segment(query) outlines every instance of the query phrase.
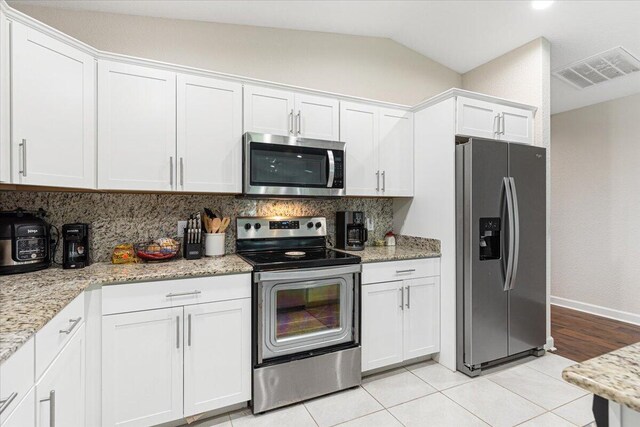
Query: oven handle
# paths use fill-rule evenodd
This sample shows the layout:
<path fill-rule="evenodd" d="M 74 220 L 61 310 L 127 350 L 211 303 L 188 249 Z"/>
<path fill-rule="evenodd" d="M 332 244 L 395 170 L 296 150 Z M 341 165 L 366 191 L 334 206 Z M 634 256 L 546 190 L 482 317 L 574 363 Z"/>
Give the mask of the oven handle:
<path fill-rule="evenodd" d="M 335 276 L 352 273 L 357 273 L 361 272 L 361 264 L 354 264 L 346 266 L 326 268 L 312 269 L 288 270 L 259 272 L 255 273 L 255 280 L 259 282 L 272 281 L 310 279 Z"/>
<path fill-rule="evenodd" d="M 329 167 L 328 180 L 327 187 L 332 189 L 333 185 L 335 172 L 335 162 L 334 155 L 332 150 L 327 150 L 327 153 L 329 161 Z"/>

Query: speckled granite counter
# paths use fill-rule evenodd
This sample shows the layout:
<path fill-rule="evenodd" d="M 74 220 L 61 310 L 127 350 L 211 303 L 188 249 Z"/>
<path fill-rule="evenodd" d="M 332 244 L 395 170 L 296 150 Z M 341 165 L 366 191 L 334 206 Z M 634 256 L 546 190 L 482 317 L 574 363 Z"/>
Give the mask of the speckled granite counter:
<path fill-rule="evenodd" d="M 640 412 L 640 342 L 569 367 L 564 370 L 562 376 L 567 381 L 606 399 L 619 403 Z"/>
<path fill-rule="evenodd" d="M 170 262 L 153 264 L 149 263 L 118 265 L 107 263 L 97 263 L 83 269 L 75 270 L 64 270 L 60 268 L 51 268 L 37 272 L 8 276 L 0 276 L 0 363 L 4 361 L 78 295 L 90 286 L 134 282 L 243 273 L 252 271 L 252 267 L 235 254 L 222 257 L 188 261 L 183 259 Z"/>
<path fill-rule="evenodd" d="M 368 246 L 362 251 L 343 251 L 361 257 L 363 263 L 391 261 L 426 258 L 440 257 L 440 241 L 435 239 L 430 239 L 407 236 L 397 236 L 397 246 Z"/>

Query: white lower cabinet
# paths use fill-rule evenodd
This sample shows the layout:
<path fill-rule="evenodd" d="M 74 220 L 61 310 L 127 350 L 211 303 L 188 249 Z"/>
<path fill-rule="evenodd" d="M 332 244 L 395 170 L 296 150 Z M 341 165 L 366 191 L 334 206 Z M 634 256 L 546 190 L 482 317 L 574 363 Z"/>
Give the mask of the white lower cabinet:
<path fill-rule="evenodd" d="M 14 410 L 1 425 L 3 427 L 35 427 L 35 387 L 28 392 L 26 396 L 18 405 Z"/>
<path fill-rule="evenodd" d="M 35 386 L 36 398 L 36 425 L 40 427 L 50 426 L 81 427 L 85 425 L 84 413 L 85 401 L 85 328 L 83 323 L 78 329 L 68 343 L 45 372 Z"/>
<path fill-rule="evenodd" d="M 362 285 L 362 371 L 368 371 L 402 362 L 411 359 L 439 352 L 439 332 L 440 304 L 439 289 L 440 281 L 438 276 L 426 277 Z"/>
<path fill-rule="evenodd" d="M 251 342 L 251 303 L 249 298 L 237 300 L 217 302 L 184 307 L 186 334 L 184 352 L 184 416 L 189 416 L 251 399 L 251 352 L 250 348 Z"/>
<path fill-rule="evenodd" d="M 182 403 L 183 355 L 182 307 L 170 308 L 103 316 L 102 343 L 103 352 L 102 363 L 103 426 L 144 426 L 153 425 L 181 418 L 183 413 Z"/>

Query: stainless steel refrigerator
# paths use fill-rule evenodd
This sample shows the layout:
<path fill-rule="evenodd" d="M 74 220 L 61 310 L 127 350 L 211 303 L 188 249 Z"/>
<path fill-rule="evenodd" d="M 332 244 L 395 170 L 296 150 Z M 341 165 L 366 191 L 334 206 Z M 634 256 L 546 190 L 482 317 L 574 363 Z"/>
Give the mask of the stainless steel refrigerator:
<path fill-rule="evenodd" d="M 457 223 L 456 231 L 457 271 L 457 369 L 470 376 L 477 376 L 484 368 L 529 354 L 542 355 L 546 339 L 546 157 L 544 148 L 500 141 L 472 138 L 467 143 L 456 145 L 456 201 Z"/>

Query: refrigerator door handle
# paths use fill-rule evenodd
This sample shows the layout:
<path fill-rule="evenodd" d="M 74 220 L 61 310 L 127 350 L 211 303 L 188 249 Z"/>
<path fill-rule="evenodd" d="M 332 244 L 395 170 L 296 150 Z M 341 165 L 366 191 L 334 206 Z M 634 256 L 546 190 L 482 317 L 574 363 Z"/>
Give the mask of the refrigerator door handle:
<path fill-rule="evenodd" d="M 514 289 L 519 261 L 519 237 L 520 232 L 518 200 L 515 181 L 513 177 L 509 178 L 512 196 L 513 216 L 514 219 L 513 238 L 514 245 L 512 254 L 509 258 L 513 259 L 510 277 L 510 284 L 509 289 Z"/>
<path fill-rule="evenodd" d="M 509 239 L 508 242 L 508 253 L 507 265 L 505 275 L 505 281 L 502 290 L 507 291 L 510 289 L 512 272 L 513 270 L 515 238 L 514 233 L 515 232 L 514 215 L 513 197 L 511 189 L 511 178 L 505 177 L 503 179 L 503 183 L 505 187 L 505 192 L 507 204 L 508 226 Z"/>

